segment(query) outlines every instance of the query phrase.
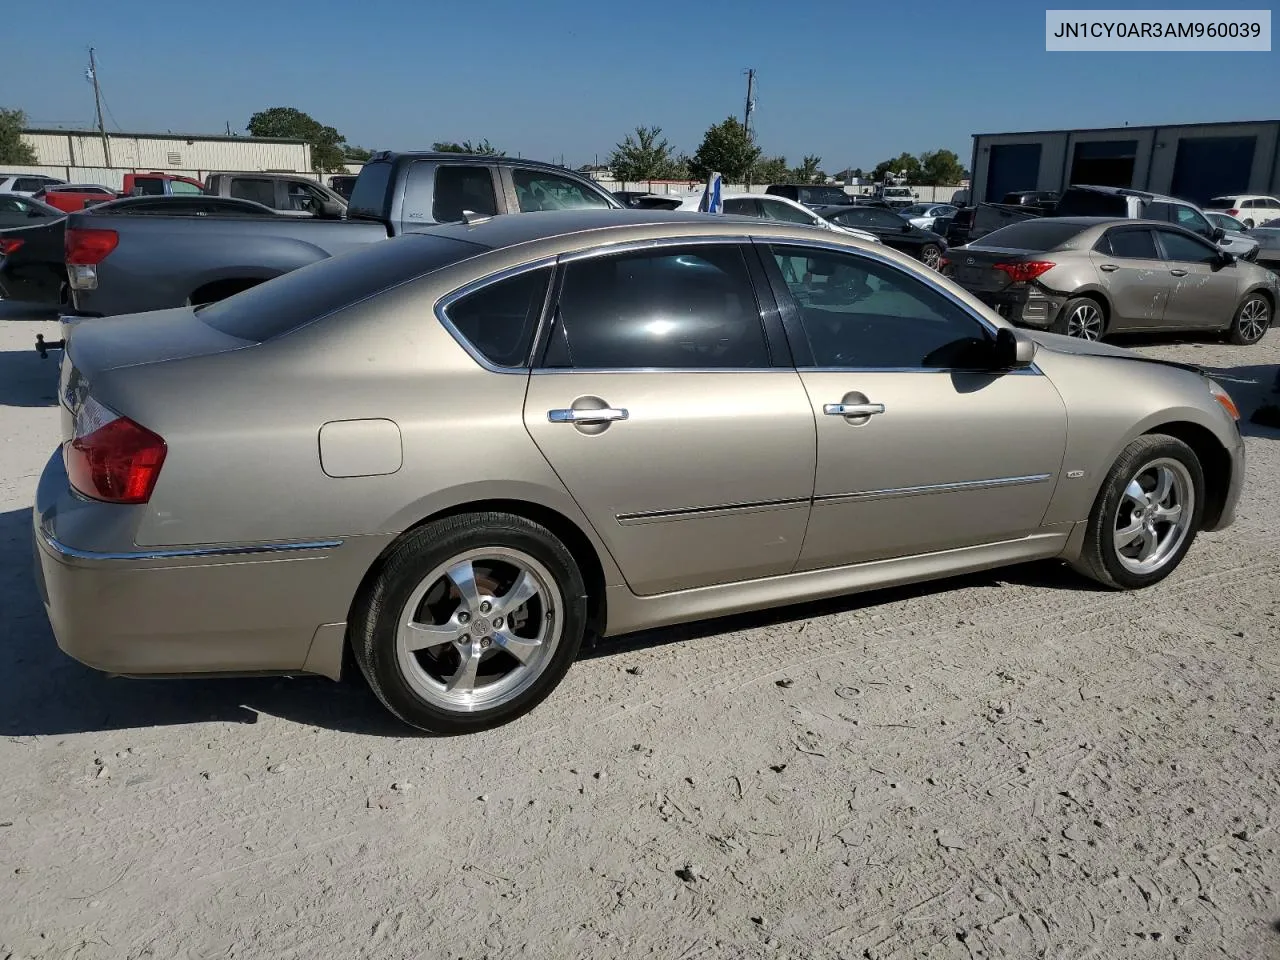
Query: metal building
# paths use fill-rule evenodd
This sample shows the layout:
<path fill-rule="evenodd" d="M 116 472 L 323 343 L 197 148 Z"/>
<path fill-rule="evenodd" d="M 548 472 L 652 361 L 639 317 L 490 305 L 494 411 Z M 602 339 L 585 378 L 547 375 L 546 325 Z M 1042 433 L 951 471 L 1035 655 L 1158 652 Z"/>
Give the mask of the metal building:
<path fill-rule="evenodd" d="M 170 172 L 202 181 L 207 173 L 217 171 L 267 171 L 312 174 L 310 145 L 300 140 L 214 135 L 161 133 L 107 133 L 106 145 L 98 132 L 40 129 L 27 129 L 22 138 L 35 149 L 38 166 L 17 168 L 7 165 L 4 170 L 15 172 L 42 172 L 74 182 L 96 183 L 116 189 L 122 187 L 125 173 L 147 171 Z"/>
<path fill-rule="evenodd" d="M 1072 184 L 1130 187 L 1173 196 L 1203 204 L 1213 197 L 1234 193 L 1280 194 L 1280 120 L 1044 131 L 973 135 L 973 196 L 977 201 L 998 202 L 1005 193 L 1021 190 L 1061 190 Z"/>

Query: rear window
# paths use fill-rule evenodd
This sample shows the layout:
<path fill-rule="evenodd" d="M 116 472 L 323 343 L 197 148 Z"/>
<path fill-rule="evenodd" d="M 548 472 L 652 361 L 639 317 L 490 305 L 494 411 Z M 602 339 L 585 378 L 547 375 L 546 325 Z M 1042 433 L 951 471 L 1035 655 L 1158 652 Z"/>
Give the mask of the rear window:
<path fill-rule="evenodd" d="M 1121 195 L 1097 193 L 1090 191 L 1072 191 L 1068 190 L 1057 205 L 1056 212 L 1058 216 L 1088 216 L 1123 217 L 1127 215 L 1127 204 L 1125 196 Z"/>
<path fill-rule="evenodd" d="M 807 187 L 800 190 L 800 199 L 802 203 L 820 205 L 846 205 L 849 201 L 849 197 L 842 189 L 835 187 Z"/>
<path fill-rule="evenodd" d="M 1236 197 L 1232 196 L 1219 196 L 1211 199 L 1206 206 L 1212 208 L 1229 208 L 1236 207 Z"/>
<path fill-rule="evenodd" d="M 1059 222 L 1052 219 L 1036 219 L 1016 223 L 997 229 L 973 242 L 972 246 L 979 247 L 1015 249 L 1033 251 L 1045 251 L 1055 249 L 1080 233 L 1086 228 L 1079 225 Z"/>
<path fill-rule="evenodd" d="M 347 214 L 349 219 L 362 218 L 383 219 L 389 207 L 388 193 L 394 166 L 388 162 L 365 163 L 351 190 Z"/>
<path fill-rule="evenodd" d="M 378 242 L 334 259 L 314 263 L 220 301 L 196 309 L 198 318 L 218 331 L 247 341 L 262 342 L 285 334 L 315 320 L 348 307 L 399 284 L 424 275 L 488 249 L 476 244 L 442 237 L 416 235 Z"/>

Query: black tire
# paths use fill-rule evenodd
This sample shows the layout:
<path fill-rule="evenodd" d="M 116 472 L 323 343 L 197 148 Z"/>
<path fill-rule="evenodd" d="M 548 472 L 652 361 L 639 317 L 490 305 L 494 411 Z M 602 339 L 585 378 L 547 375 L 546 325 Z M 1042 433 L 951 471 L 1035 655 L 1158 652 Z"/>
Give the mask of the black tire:
<path fill-rule="evenodd" d="M 1255 225 L 1255 221 L 1251 218 L 1245 218 L 1242 222 L 1245 227 L 1249 229 L 1253 229 Z"/>
<path fill-rule="evenodd" d="M 1228 335 L 1229 342 L 1236 345 L 1253 345 L 1260 341 L 1266 333 L 1272 323 L 1274 310 L 1270 302 L 1263 294 L 1255 292 L 1245 297 L 1234 314 Z"/>
<path fill-rule="evenodd" d="M 1078 571 L 1106 586 L 1118 589 L 1140 589 L 1157 583 L 1175 570 L 1189 549 L 1201 525 L 1205 500 L 1205 484 L 1202 466 L 1193 450 L 1181 440 L 1164 434 L 1149 434 L 1137 438 L 1122 451 L 1103 483 L 1087 521 L 1086 535 L 1080 556 L 1071 564 Z M 1117 514 L 1126 488 L 1144 466 L 1162 460 L 1175 460 L 1185 467 L 1194 492 L 1194 499 L 1189 526 L 1181 541 L 1158 568 L 1148 573 L 1135 573 L 1120 562 L 1115 545 Z"/>
<path fill-rule="evenodd" d="M 920 249 L 918 255 L 918 259 L 927 266 L 936 270 L 938 267 L 938 262 L 941 256 L 941 247 L 935 243 L 925 243 Z"/>
<path fill-rule="evenodd" d="M 1056 317 L 1051 329 L 1055 333 L 1088 340 L 1101 340 L 1107 333 L 1106 310 L 1098 301 L 1091 297 L 1082 296 L 1072 298 L 1066 302 Z M 1087 329 L 1096 329 L 1096 336 L 1086 336 L 1083 332 Z M 1085 321 L 1091 317 L 1096 317 L 1096 327 L 1090 322 Z M 1079 316 L 1079 322 L 1072 321 Z"/>
<path fill-rule="evenodd" d="M 531 710 L 555 688 L 578 655 L 587 621 L 586 589 L 578 564 L 563 543 L 545 527 L 516 514 L 488 512 L 445 518 L 414 529 L 395 545 L 372 584 L 355 606 L 348 635 L 354 658 L 374 693 L 395 716 L 409 725 L 436 735 L 466 734 L 504 724 Z M 488 548 L 504 548 L 522 552 L 540 563 L 554 580 L 561 620 L 559 639 L 553 652 L 530 685 L 507 702 L 488 709 L 451 710 L 432 703 L 416 692 L 401 667 L 397 637 L 400 616 L 415 591 L 432 570 L 469 551 Z"/>

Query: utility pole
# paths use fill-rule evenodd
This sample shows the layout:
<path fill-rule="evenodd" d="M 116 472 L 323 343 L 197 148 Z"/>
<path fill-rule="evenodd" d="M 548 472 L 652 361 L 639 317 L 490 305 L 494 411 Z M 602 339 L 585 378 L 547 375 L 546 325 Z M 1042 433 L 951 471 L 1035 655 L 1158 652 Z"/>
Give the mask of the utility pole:
<path fill-rule="evenodd" d="M 112 167 L 108 137 L 105 127 L 99 83 L 96 68 L 96 61 L 94 48 L 90 47 L 89 51 L 90 57 L 90 78 L 93 84 L 98 128 L 101 136 L 103 146 L 105 163 L 107 167 Z"/>
<path fill-rule="evenodd" d="M 232 133 L 229 121 L 226 121 L 226 135 L 231 137 Z"/>
<path fill-rule="evenodd" d="M 751 135 L 750 121 L 755 109 L 754 87 L 755 83 L 755 69 L 747 69 L 748 82 L 743 124 L 749 139 Z"/>

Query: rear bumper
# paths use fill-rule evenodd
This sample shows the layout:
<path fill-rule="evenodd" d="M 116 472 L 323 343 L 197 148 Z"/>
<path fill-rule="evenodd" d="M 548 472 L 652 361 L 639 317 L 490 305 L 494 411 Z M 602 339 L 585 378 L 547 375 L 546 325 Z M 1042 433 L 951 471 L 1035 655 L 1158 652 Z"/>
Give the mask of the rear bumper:
<path fill-rule="evenodd" d="M 1041 329 L 1049 329 L 1054 323 L 1069 296 L 1039 289 L 1035 287 L 1024 287 L 1018 290 L 1008 290 L 995 293 L 976 291 L 971 292 L 1003 317 L 1014 324 Z"/>

